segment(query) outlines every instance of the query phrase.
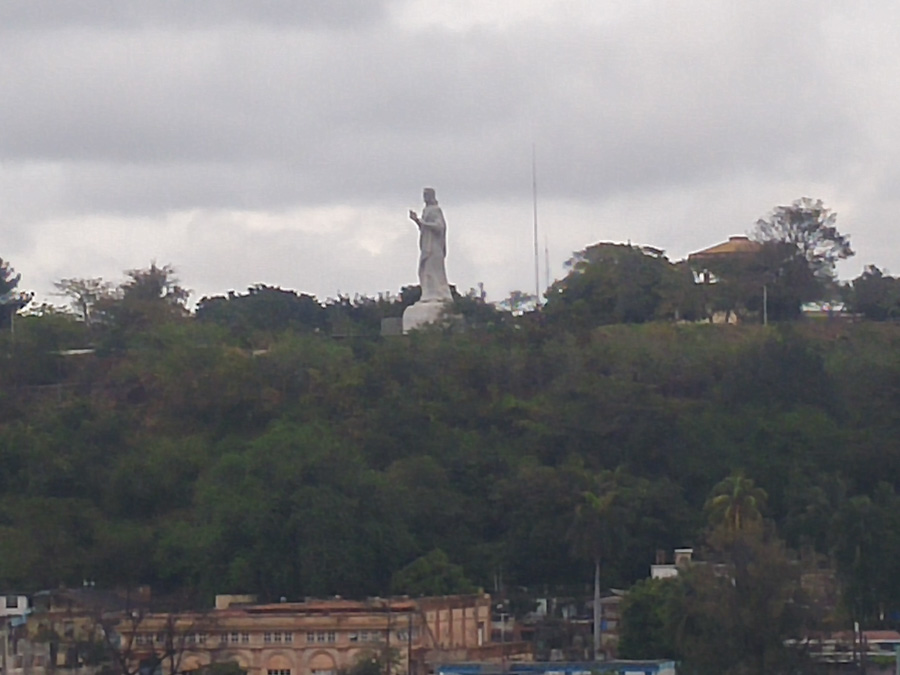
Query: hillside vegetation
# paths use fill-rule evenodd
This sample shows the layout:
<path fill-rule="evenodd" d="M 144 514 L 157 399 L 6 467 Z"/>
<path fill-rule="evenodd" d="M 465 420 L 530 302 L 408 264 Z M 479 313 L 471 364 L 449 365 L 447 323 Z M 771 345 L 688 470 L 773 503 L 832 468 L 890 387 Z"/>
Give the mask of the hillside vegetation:
<path fill-rule="evenodd" d="M 227 323 L 180 311 L 127 313 L 120 306 L 116 321 L 102 330 L 51 312 L 17 319 L 14 335 L 3 335 L 0 374 L 0 585 L 22 590 L 93 581 L 102 586 L 143 583 L 162 589 L 258 593 L 264 598 L 416 592 L 415 579 L 444 578 L 448 592 L 471 583 L 490 588 L 498 577 L 516 586 L 590 583 L 593 560 L 575 516 L 585 493 L 614 480 L 625 494 L 617 521 L 628 526 L 607 533 L 602 583 L 624 587 L 645 576 L 656 550 L 699 543 L 708 524 L 704 505 L 719 482 L 739 469 L 768 494 L 764 512 L 792 548 L 823 554 L 837 566 L 855 614 L 876 622 L 885 608 L 900 607 L 900 584 L 890 568 L 900 549 L 900 440 L 900 327 L 889 324 L 830 322 L 789 323 L 770 327 L 661 323 L 604 326 L 574 331 L 531 314 L 518 319 L 482 308 L 491 319 L 463 333 L 424 332 L 404 337 L 334 337 L 303 324 L 246 333 Z M 89 341 L 97 346 L 94 353 L 61 353 Z"/>

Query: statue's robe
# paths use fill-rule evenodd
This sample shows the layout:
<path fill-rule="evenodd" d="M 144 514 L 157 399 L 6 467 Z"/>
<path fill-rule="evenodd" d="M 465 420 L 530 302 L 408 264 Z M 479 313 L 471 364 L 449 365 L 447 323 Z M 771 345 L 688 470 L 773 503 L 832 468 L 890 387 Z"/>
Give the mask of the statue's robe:
<path fill-rule="evenodd" d="M 418 271 L 422 292 L 421 301 L 440 301 L 452 299 L 445 269 L 446 245 L 446 223 L 440 207 L 436 204 L 426 205 L 419 220 L 420 238 L 419 237 L 420 254 Z"/>

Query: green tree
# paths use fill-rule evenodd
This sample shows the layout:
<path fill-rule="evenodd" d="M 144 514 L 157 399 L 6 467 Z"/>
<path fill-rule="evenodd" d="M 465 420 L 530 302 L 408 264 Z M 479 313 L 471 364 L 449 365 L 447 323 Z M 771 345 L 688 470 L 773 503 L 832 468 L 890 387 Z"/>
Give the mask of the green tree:
<path fill-rule="evenodd" d="M 833 523 L 834 541 L 834 555 L 844 592 L 844 603 L 852 618 L 865 625 L 882 626 L 886 616 L 900 609 L 900 582 L 897 578 L 895 562 L 900 554 L 900 498 L 890 483 L 882 482 L 877 487 L 873 495 L 857 495 L 846 501 L 838 511 Z"/>
<path fill-rule="evenodd" d="M 835 225 L 837 216 L 819 200 L 803 197 L 789 205 L 777 206 L 767 218 L 759 219 L 753 233 L 754 238 L 762 244 L 761 262 L 770 290 L 770 302 L 773 315 L 798 315 L 801 302 L 821 299 L 833 291 L 836 263 L 854 255 L 848 237 L 840 233 Z"/>
<path fill-rule="evenodd" d="M 812 610 L 812 604 L 800 584 L 801 567 L 792 560 L 782 542 L 760 529 L 733 532 L 719 530 L 710 537 L 706 563 L 696 564 L 679 574 L 678 581 L 683 586 L 673 635 L 686 670 L 699 675 L 793 673 L 802 672 L 807 663 L 803 646 L 806 635 L 817 626 L 819 619 Z"/>
<path fill-rule="evenodd" d="M 569 535 L 576 555 L 590 559 L 594 566 L 593 585 L 593 650 L 595 660 L 601 653 L 600 595 L 601 561 L 615 559 L 616 552 L 621 551 L 627 537 L 628 528 L 636 519 L 646 488 L 645 481 L 635 480 L 621 468 L 614 471 L 604 471 L 596 476 L 593 488 L 582 492 L 582 501 L 576 506 L 575 519 Z"/>
<path fill-rule="evenodd" d="M 643 579 L 630 588 L 622 605 L 620 630 L 619 657 L 626 659 L 681 659 L 677 643 L 677 630 L 680 608 L 683 601 L 683 584 L 677 579 Z"/>
<path fill-rule="evenodd" d="M 554 283 L 548 290 L 545 311 L 548 317 L 582 328 L 611 323 L 643 323 L 659 319 L 678 318 L 682 309 L 675 300 L 689 291 L 693 285 L 689 272 L 684 268 L 673 265 L 660 249 L 602 242 L 576 253 L 566 264 L 569 272 L 565 278 Z"/>
<path fill-rule="evenodd" d="M 118 287 L 114 293 L 100 299 L 94 305 L 93 322 L 104 324 L 105 338 L 101 346 L 115 349 L 131 346 L 132 342 L 152 340 L 152 329 L 188 317 L 187 301 L 191 293 L 181 286 L 171 265 L 159 266 L 154 261 L 149 268 L 126 271 L 128 279 Z"/>
<path fill-rule="evenodd" d="M 466 577 L 462 566 L 452 563 L 445 552 L 440 549 L 435 549 L 424 556 L 418 558 L 405 567 L 397 571 L 393 576 L 391 587 L 393 592 L 419 597 L 474 593 L 478 588 Z"/>
<path fill-rule="evenodd" d="M 198 321 L 215 323 L 226 327 L 235 335 L 247 340 L 256 333 L 274 333 L 290 329 L 303 332 L 313 332 L 325 329 L 325 309 L 313 296 L 262 284 L 255 284 L 243 295 L 231 292 L 226 296 L 205 297 L 197 304 L 196 315 Z"/>
<path fill-rule="evenodd" d="M 53 282 L 58 294 L 68 299 L 71 307 L 77 317 L 89 327 L 93 321 L 95 309 L 98 303 L 114 299 L 115 291 L 112 283 L 98 277 L 94 278 L 64 278 Z"/>
<path fill-rule="evenodd" d="M 21 274 L 16 273 L 7 261 L 0 259 L 0 328 L 9 327 L 14 315 L 31 301 L 33 293 L 20 291 L 18 287 L 21 280 Z"/>
<path fill-rule="evenodd" d="M 863 315 L 868 319 L 878 321 L 900 318 L 900 279 L 886 274 L 875 265 L 867 265 L 860 276 L 853 280 L 847 289 L 846 294 L 850 310 Z"/>
<path fill-rule="evenodd" d="M 765 506 L 767 495 L 765 491 L 755 485 L 753 480 L 746 477 L 742 471 L 735 471 L 732 475 L 728 476 L 715 486 L 711 495 L 705 506 L 711 523 L 715 526 L 721 526 L 733 532 L 739 531 L 760 524 L 762 520 L 762 510 Z"/>
<path fill-rule="evenodd" d="M 835 263 L 854 255 L 848 237 L 840 234 L 835 225 L 838 215 L 825 207 L 822 201 L 804 197 L 794 201 L 790 206 L 777 206 L 768 218 L 758 220 L 754 234 L 758 241 L 784 243 L 792 249 L 790 253 L 803 259 L 807 264 L 817 279 L 830 280 L 835 276 Z"/>

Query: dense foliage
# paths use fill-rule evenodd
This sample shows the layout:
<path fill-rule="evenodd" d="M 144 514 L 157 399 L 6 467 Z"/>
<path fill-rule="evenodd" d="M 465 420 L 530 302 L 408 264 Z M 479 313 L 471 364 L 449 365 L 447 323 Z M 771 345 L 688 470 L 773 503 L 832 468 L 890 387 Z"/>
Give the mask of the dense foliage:
<path fill-rule="evenodd" d="M 478 291 L 454 297 L 470 328 L 381 338 L 381 321 L 398 318 L 419 289 L 405 287 L 397 297 L 318 299 L 266 285 L 202 301 L 192 313 L 170 266 L 131 271 L 118 288 L 97 279 L 60 281 L 75 314 L 41 308 L 0 335 L 0 587 L 28 590 L 92 580 L 100 586 L 145 583 L 160 589 L 256 593 L 265 598 L 467 591 L 476 586 L 588 586 L 597 568 L 604 586 L 626 587 L 645 576 L 657 550 L 698 543 L 711 523 L 771 521 L 790 547 L 817 552 L 833 562 L 847 592 L 844 608 L 866 626 L 898 621 L 900 582 L 891 565 L 900 553 L 900 328 L 890 323 L 804 322 L 734 327 L 675 321 L 698 311 L 691 274 L 652 249 L 598 244 L 575 257 L 570 275 L 552 288 L 546 310 L 515 315 L 486 304 Z M 875 274 L 853 286 L 861 301 Z"/>
<path fill-rule="evenodd" d="M 821 604 L 822 595 L 801 579 L 810 568 L 790 556 L 781 540 L 759 523 L 748 523 L 736 530 L 731 523 L 712 530 L 703 553 L 704 561 L 683 567 L 677 577 L 644 580 L 635 585 L 624 601 L 620 653 L 627 658 L 670 658 L 682 662 L 678 670 L 696 675 L 791 673 L 820 672 L 810 657 L 808 639 L 812 632 L 827 627 Z"/>

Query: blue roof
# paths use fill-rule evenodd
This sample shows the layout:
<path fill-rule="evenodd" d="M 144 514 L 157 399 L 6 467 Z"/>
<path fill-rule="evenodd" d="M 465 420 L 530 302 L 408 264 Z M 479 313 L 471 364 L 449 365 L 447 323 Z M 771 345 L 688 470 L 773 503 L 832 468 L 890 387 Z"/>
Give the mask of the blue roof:
<path fill-rule="evenodd" d="M 613 660 L 611 661 L 562 662 L 510 662 L 503 665 L 496 663 L 481 663 L 475 662 L 442 664 L 435 667 L 435 672 L 441 675 L 493 675 L 502 673 L 504 675 L 584 675 L 612 671 L 638 671 L 651 674 L 664 670 L 674 670 L 674 660 Z"/>

